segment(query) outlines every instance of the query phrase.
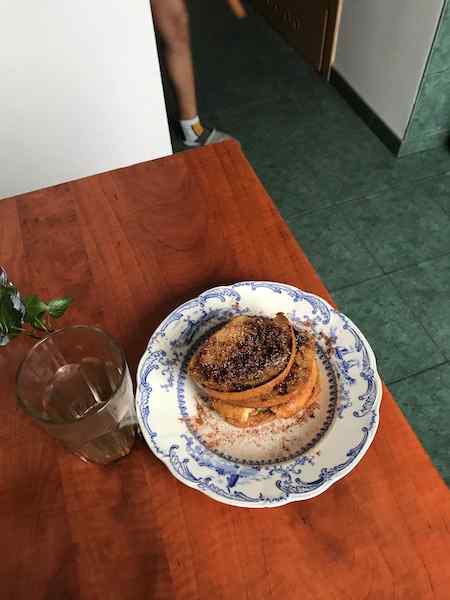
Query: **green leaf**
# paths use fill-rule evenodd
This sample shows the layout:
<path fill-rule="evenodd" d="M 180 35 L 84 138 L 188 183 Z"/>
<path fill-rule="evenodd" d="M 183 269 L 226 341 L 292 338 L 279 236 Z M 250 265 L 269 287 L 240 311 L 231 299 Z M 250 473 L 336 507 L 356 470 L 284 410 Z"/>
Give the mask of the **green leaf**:
<path fill-rule="evenodd" d="M 24 299 L 26 312 L 24 318 L 25 322 L 32 323 L 30 324 L 35 325 L 37 319 L 39 319 L 48 309 L 48 305 L 44 302 L 36 295 L 30 295 Z"/>
<path fill-rule="evenodd" d="M 54 318 L 58 318 L 62 316 L 65 312 L 72 302 L 72 298 L 68 297 L 63 297 L 65 298 L 60 298 L 54 299 L 48 302 L 48 312 L 50 316 Z"/>
<path fill-rule="evenodd" d="M 23 306 L 17 291 L 13 285 L 9 284 L 6 286 L 0 286 L 0 345 L 6 344 L 10 338 L 15 337 L 19 332 L 22 326 L 23 316 Z"/>

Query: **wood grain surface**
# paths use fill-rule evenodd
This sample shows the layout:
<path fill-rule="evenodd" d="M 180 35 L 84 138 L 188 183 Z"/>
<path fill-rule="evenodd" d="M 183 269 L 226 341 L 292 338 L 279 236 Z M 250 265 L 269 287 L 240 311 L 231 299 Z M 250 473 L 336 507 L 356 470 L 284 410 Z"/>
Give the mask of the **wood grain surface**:
<path fill-rule="evenodd" d="M 216 502 L 176 481 L 141 441 L 129 457 L 107 468 L 86 464 L 66 452 L 16 408 L 14 389 L 15 370 L 29 340 L 19 340 L 0 350 L 0 530 L 2 534 L 2 556 L 0 562 L 0 598 L 19 600 L 249 599 L 358 600 L 366 599 L 447 600 L 450 596 L 450 494 L 387 389 L 384 393 L 379 431 L 370 450 L 354 471 L 318 498 L 278 508 L 259 510 L 230 507 Z M 151 333 L 172 308 L 210 286 L 248 279 L 284 281 L 332 300 L 236 144 L 229 142 L 46 189 L 0 202 L 0 262 L 25 293 L 70 294 L 75 300 L 63 323 L 99 324 L 118 338 L 125 348 L 133 374 Z"/>

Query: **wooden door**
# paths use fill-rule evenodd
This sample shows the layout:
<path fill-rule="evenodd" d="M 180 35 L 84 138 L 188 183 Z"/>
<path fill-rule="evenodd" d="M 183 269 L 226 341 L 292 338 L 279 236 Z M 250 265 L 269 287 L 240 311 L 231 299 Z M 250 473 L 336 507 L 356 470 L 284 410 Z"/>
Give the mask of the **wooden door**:
<path fill-rule="evenodd" d="M 282 33 L 289 44 L 300 52 L 306 60 L 327 77 L 333 60 L 342 0 L 253 0 L 254 7 L 266 17 L 272 27 Z"/>

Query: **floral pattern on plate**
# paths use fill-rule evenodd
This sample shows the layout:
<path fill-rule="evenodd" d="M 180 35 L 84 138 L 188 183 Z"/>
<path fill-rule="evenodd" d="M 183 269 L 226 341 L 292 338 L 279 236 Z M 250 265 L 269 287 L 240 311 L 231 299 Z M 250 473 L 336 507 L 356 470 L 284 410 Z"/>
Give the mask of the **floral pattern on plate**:
<path fill-rule="evenodd" d="M 157 457 L 161 459 L 177 479 L 219 501 L 238 506 L 271 507 L 316 496 L 352 470 L 364 455 L 373 439 L 378 425 L 382 388 L 373 352 L 362 334 L 350 320 L 317 296 L 282 283 L 251 281 L 211 289 L 178 307 L 164 320 L 151 337 L 138 368 L 136 406 L 139 423 L 146 442 Z M 237 314 L 255 314 L 273 316 L 278 312 L 284 312 L 295 325 L 308 328 L 315 336 L 321 376 L 321 393 L 317 402 L 304 417 L 239 431 L 223 421 L 205 405 L 194 384 L 187 375 L 188 358 L 208 332 Z"/>

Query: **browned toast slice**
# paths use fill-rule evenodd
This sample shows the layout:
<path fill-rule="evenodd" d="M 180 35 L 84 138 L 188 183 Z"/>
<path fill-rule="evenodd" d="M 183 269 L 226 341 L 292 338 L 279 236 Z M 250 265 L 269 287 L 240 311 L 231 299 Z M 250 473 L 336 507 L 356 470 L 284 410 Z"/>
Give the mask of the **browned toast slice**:
<path fill-rule="evenodd" d="M 294 361 L 296 344 L 291 324 L 284 314 L 279 313 L 273 318 L 258 316 L 236 316 L 214 333 L 202 344 L 189 362 L 188 371 L 194 381 L 212 396 L 227 399 L 231 393 L 238 399 L 250 395 L 256 395 L 269 392 L 273 387 L 286 377 Z"/>
<path fill-rule="evenodd" d="M 236 398 L 230 395 L 224 402 L 238 406 L 257 408 L 268 408 L 278 405 L 287 403 L 293 396 L 297 397 L 300 388 L 304 388 L 306 393 L 308 393 L 308 387 L 314 379 L 315 359 L 316 355 L 314 338 L 305 332 L 296 331 L 295 333 L 297 344 L 297 349 L 292 366 L 285 378 L 266 394 L 257 394 L 244 398 Z"/>
<path fill-rule="evenodd" d="M 261 425 L 269 422 L 275 419 L 276 415 L 269 409 L 259 409 L 234 406 L 218 400 L 213 400 L 213 406 L 223 419 L 232 425 L 243 428 Z"/>
<path fill-rule="evenodd" d="M 271 407 L 276 417 L 287 418 L 293 416 L 306 407 L 311 403 L 311 398 L 315 395 L 317 395 L 320 389 L 319 372 L 316 359 L 314 359 L 308 380 L 304 384 L 300 384 L 295 392 L 291 393 L 289 399 L 286 403 Z"/>
<path fill-rule="evenodd" d="M 296 331 L 297 350 L 294 363 L 284 381 L 276 386 L 272 392 L 259 398 L 245 400 L 245 405 L 210 398 L 213 407 L 226 421 L 238 427 L 252 427 L 266 423 L 276 418 L 288 418 L 295 415 L 306 408 L 317 396 L 320 390 L 319 370 L 316 358 L 314 337 L 303 331 Z"/>
<path fill-rule="evenodd" d="M 251 408 L 235 406 L 220 401 L 214 400 L 213 405 L 215 409 L 222 417 L 226 421 L 235 427 L 246 428 L 259 426 L 270 422 L 279 418 L 286 419 L 294 416 L 303 411 L 317 399 L 320 392 L 320 386 L 319 373 L 316 362 L 313 377 L 307 388 L 300 387 L 296 394 L 292 394 L 289 401 L 281 405 L 273 406 L 270 408 Z"/>

